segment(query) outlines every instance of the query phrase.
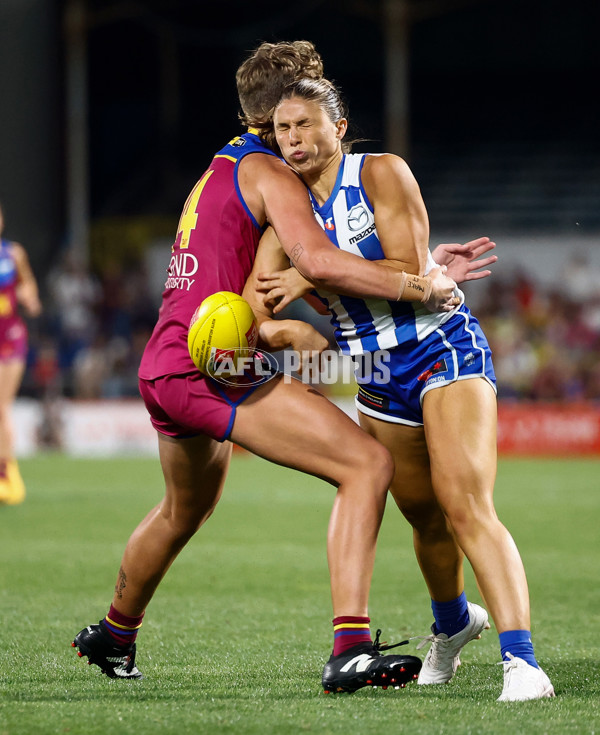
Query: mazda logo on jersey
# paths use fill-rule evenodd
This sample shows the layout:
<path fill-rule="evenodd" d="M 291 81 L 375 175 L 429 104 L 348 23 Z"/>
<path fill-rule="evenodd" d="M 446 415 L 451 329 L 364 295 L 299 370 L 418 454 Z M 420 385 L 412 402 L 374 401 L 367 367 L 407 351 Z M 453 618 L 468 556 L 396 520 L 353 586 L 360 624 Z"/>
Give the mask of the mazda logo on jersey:
<path fill-rule="evenodd" d="M 368 212 L 363 204 L 357 204 L 348 213 L 348 218 L 347 220 L 349 229 L 354 232 L 359 230 L 367 225 L 369 218 Z"/>

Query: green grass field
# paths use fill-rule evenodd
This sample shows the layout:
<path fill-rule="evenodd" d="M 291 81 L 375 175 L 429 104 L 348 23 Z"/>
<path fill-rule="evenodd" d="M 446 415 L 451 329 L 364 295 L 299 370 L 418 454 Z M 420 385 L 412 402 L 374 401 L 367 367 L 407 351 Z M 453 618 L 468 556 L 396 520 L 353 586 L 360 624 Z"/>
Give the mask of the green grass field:
<path fill-rule="evenodd" d="M 147 678 L 136 682 L 111 681 L 79 659 L 70 644 L 76 631 L 106 614 L 123 548 L 130 531 L 163 493 L 158 462 L 148 459 L 97 461 L 41 456 L 20 462 L 29 495 L 22 507 L 0 507 L 0 735 L 207 733 L 255 734 L 338 733 L 364 735 L 384 733 L 592 733 L 600 731 L 600 627 L 598 581 L 600 566 L 600 461 L 501 461 L 496 492 L 496 508 L 518 543 L 528 572 L 533 610 L 533 634 L 538 658 L 556 686 L 557 699 L 515 704 L 496 704 L 503 678 L 495 629 L 465 649 L 462 666 L 452 683 L 439 687 L 410 686 L 400 691 L 363 689 L 353 695 L 323 695 L 320 686 L 321 670 L 332 646 L 331 615 L 324 537 L 334 491 L 324 483 L 247 456 L 235 456 L 225 494 L 213 517 L 181 554 L 150 605 L 138 643 L 138 665 Z M 428 597 L 413 556 L 409 528 L 394 506 L 389 504 L 381 533 L 371 600 L 372 629 L 381 627 L 388 642 L 427 633 L 431 620 Z M 467 577 L 469 598 L 480 601 L 470 571 Z"/>

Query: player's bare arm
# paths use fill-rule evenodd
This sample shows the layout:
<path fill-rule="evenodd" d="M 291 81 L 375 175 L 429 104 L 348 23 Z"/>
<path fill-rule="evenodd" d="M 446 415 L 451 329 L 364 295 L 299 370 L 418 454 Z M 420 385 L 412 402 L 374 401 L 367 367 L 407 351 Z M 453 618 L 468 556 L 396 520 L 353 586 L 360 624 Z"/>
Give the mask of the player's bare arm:
<path fill-rule="evenodd" d="M 434 271 L 428 279 L 421 276 L 427 254 L 427 244 L 428 230 L 426 213 L 416 183 L 403 161 L 393 156 L 382 157 L 392 161 L 392 166 L 380 167 L 371 174 L 371 196 L 377 201 L 387 239 L 392 240 L 391 230 L 395 226 L 401 228 L 399 240 L 404 241 L 401 246 L 389 247 L 392 264 L 382 261 L 378 263 L 370 262 L 335 248 L 319 230 L 334 253 L 325 255 L 334 266 L 333 255 L 346 256 L 340 259 L 344 265 L 348 262 L 362 266 L 369 264 L 383 270 L 386 284 L 391 276 L 397 278 L 398 289 L 393 300 L 420 301 L 433 311 L 449 311 L 455 304 L 453 292 L 456 283 L 444 276 L 442 271 Z M 279 301 L 277 311 L 309 290 L 310 284 L 333 292 L 366 298 L 374 296 L 366 286 L 360 290 L 360 272 L 356 271 L 345 280 L 341 277 L 345 271 L 336 271 L 333 278 L 322 280 L 306 272 L 300 263 L 304 251 L 299 240 L 289 253 L 282 239 L 282 232 L 276 231 L 282 246 L 299 272 L 310 283 L 305 283 L 292 273 L 284 275 L 263 269 L 259 273 L 270 273 L 276 283 L 262 283 L 263 290 L 274 291 L 267 296 L 272 302 Z M 389 194 L 383 192 L 388 184 L 392 185 L 392 196 L 401 192 L 401 203 L 393 206 Z M 393 166 L 397 166 L 401 164 L 399 173 L 393 170 Z M 277 227 L 271 216 L 270 221 Z"/>
<path fill-rule="evenodd" d="M 302 297 L 320 314 L 327 314 L 328 312 L 319 301 L 313 298 L 309 292 L 316 286 L 303 276 L 292 266 L 276 272 L 266 271 L 257 273 L 257 289 L 264 292 L 264 303 L 273 308 L 273 313 L 277 314 L 293 301 Z M 422 301 L 431 311 L 448 311 L 458 300 L 452 296 L 455 283 L 444 275 L 445 267 L 432 269 L 427 279 L 401 272 L 401 276 L 405 283 L 402 300 L 411 301 Z M 397 269 L 401 266 L 394 261 L 381 260 L 376 262 L 388 267 Z M 353 292 L 342 289 L 341 293 L 353 296 Z"/>
<path fill-rule="evenodd" d="M 243 295 L 250 304 L 258 319 L 272 318 L 273 313 L 272 304 L 265 300 L 264 289 L 260 289 L 260 280 L 262 272 L 279 271 L 289 268 L 289 260 L 279 241 L 272 227 L 268 227 L 261 239 L 256 254 L 252 270 L 246 282 Z"/>
<path fill-rule="evenodd" d="M 315 288 L 312 283 L 302 276 L 296 268 L 289 266 L 289 260 L 282 247 L 273 228 L 268 228 L 260 241 L 252 272 L 247 282 L 244 294 L 256 310 L 263 311 L 269 316 L 281 312 L 285 307 L 298 298 L 303 298 L 319 313 L 323 315 L 329 313 L 325 306 L 317 298 L 309 293 Z M 269 274 L 273 274 L 274 281 L 269 280 Z"/>
<path fill-rule="evenodd" d="M 413 276 L 423 276 L 428 256 L 429 226 L 427 212 L 417 182 L 410 169 L 403 159 L 390 153 L 379 156 L 366 156 L 362 174 L 363 185 L 373 207 L 378 236 L 388 265 L 392 264 L 410 275 L 405 280 L 405 294 L 423 293 L 424 284 Z M 445 268 L 440 271 L 433 269 L 429 275 L 436 288 L 447 289 L 449 303 L 455 305 L 459 300 L 450 296 L 456 284 L 444 274 Z M 422 299 L 432 311 L 439 310 L 433 289 L 431 295 Z"/>
<path fill-rule="evenodd" d="M 39 293 L 37 283 L 29 262 L 27 254 L 24 248 L 21 244 L 14 242 L 12 245 L 12 251 L 14 256 L 18 277 L 16 292 L 18 300 L 30 317 L 36 317 L 40 315 L 42 311 L 42 305 L 39 297 Z"/>
<path fill-rule="evenodd" d="M 497 256 L 480 257 L 497 246 L 487 237 L 481 237 L 463 244 L 457 243 L 446 243 L 438 245 L 432 254 L 437 264 L 447 266 L 446 274 L 458 284 L 491 276 L 489 267 L 497 261 Z M 295 268 L 289 268 L 285 260 L 285 270 L 258 272 L 256 287 L 264 293 L 265 300 L 273 308 L 273 312 L 277 314 L 293 301 L 302 297 L 320 314 L 329 313 L 321 302 L 310 297 L 309 291 L 314 288 L 313 284 L 302 276 Z M 402 270 L 402 262 L 382 260 L 376 262 Z"/>
<path fill-rule="evenodd" d="M 320 287 L 335 292 L 391 300 L 415 296 L 411 300 L 421 300 L 421 294 L 411 294 L 406 289 L 406 278 L 403 273 L 337 249 L 327 238 L 314 218 L 305 187 L 297 176 L 280 159 L 262 154 L 251 154 L 240 163 L 239 180 L 242 193 L 251 210 L 261 224 L 267 219 L 274 227 L 284 250 L 297 269 L 311 281 Z M 252 193 L 253 186 L 257 192 Z"/>
<path fill-rule="evenodd" d="M 297 320 L 276 320 L 272 318 L 274 313 L 273 304 L 265 299 L 265 294 L 260 291 L 257 274 L 263 269 L 281 269 L 289 266 L 289 261 L 272 228 L 268 228 L 260 242 L 252 271 L 245 285 L 242 295 L 249 303 L 255 315 L 259 329 L 260 346 L 272 350 L 281 350 L 289 347 L 300 353 L 319 353 L 328 347 L 328 341 L 310 324 Z"/>
<path fill-rule="evenodd" d="M 416 275 L 424 275 L 427 259 L 429 236 L 429 226 L 427 212 L 417 183 L 407 164 L 399 157 L 389 154 L 378 156 L 366 156 L 362 174 L 362 179 L 365 191 L 373 207 L 378 236 L 386 259 L 403 270 Z"/>

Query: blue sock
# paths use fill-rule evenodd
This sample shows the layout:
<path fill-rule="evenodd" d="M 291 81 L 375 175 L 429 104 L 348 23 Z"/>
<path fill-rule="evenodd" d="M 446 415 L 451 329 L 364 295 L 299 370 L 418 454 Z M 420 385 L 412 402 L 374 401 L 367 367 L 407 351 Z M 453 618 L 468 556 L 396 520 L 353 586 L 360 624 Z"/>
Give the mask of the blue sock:
<path fill-rule="evenodd" d="M 534 667 L 540 668 L 535 658 L 530 631 L 526 630 L 510 630 L 499 634 L 501 653 L 503 661 L 509 660 L 506 654 L 509 652 L 514 656 L 521 658 Z"/>
<path fill-rule="evenodd" d="M 431 605 L 435 621 L 434 625 L 436 633 L 443 633 L 451 637 L 465 628 L 469 622 L 469 615 L 467 605 L 467 600 L 464 590 L 461 595 L 455 599 L 447 602 L 439 602 L 432 600 Z"/>

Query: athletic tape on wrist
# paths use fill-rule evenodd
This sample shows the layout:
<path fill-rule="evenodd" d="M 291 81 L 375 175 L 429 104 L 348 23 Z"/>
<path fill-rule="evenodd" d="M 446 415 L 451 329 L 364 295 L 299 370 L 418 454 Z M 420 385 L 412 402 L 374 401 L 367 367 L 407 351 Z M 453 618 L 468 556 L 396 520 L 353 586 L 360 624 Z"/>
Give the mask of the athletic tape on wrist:
<path fill-rule="evenodd" d="M 418 301 L 425 303 L 429 300 L 433 288 L 431 279 L 427 276 L 421 277 L 411 274 L 407 274 L 404 270 L 401 274 L 401 280 L 399 288 L 399 294 L 397 300 Z"/>

